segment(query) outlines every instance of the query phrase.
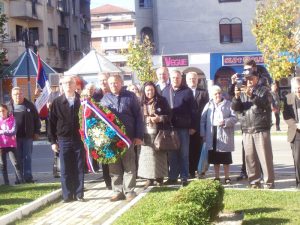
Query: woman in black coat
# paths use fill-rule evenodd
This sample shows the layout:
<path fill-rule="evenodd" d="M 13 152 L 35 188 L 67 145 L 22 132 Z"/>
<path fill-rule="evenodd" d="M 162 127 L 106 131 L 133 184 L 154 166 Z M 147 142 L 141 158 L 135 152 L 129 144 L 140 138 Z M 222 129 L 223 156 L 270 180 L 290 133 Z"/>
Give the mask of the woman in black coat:
<path fill-rule="evenodd" d="M 155 84 L 152 82 L 147 82 L 143 85 L 142 92 L 141 103 L 143 116 L 144 120 L 144 142 L 141 147 L 139 158 L 138 176 L 141 177 L 146 178 L 145 188 L 156 183 L 161 186 L 163 182 L 163 178 L 168 176 L 168 171 L 167 156 L 166 152 L 156 151 L 154 148 L 153 142 L 159 130 L 166 129 L 170 126 L 169 121 L 171 111 L 168 104 L 167 100 L 165 98 L 158 94 Z"/>

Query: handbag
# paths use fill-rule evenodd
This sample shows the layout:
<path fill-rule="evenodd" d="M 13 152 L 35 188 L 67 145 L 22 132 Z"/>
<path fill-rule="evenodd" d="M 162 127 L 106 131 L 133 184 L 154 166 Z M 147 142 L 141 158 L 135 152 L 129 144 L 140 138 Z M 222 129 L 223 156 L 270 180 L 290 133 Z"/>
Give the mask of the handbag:
<path fill-rule="evenodd" d="M 165 130 L 160 130 L 155 138 L 154 143 L 154 149 L 157 151 L 178 151 L 180 148 L 180 140 L 177 131 L 172 128 L 171 129 Z"/>

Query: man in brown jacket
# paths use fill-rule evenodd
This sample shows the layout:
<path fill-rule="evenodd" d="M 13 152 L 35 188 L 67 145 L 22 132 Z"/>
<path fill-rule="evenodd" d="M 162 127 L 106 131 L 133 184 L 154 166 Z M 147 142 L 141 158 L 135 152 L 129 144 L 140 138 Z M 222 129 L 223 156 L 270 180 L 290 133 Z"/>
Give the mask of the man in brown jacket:
<path fill-rule="evenodd" d="M 283 115 L 284 119 L 288 125 L 288 141 L 289 143 L 290 141 L 293 154 L 295 168 L 296 178 L 296 188 L 300 190 L 300 124 L 299 120 L 300 116 L 300 77 L 294 77 L 291 81 L 291 93 L 287 95 L 285 99 L 284 100 L 284 106 Z"/>

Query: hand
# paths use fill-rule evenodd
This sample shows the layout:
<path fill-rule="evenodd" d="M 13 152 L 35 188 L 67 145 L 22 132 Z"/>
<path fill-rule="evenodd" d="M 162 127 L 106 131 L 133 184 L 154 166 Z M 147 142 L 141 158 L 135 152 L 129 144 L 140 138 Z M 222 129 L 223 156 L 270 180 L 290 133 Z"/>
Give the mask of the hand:
<path fill-rule="evenodd" d="M 236 84 L 237 82 L 237 73 L 236 73 L 232 75 L 231 78 L 231 82 L 232 84 Z"/>
<path fill-rule="evenodd" d="M 51 147 L 52 151 L 53 151 L 57 153 L 59 153 L 59 149 L 57 144 L 52 144 Z"/>
<path fill-rule="evenodd" d="M 38 134 L 34 134 L 33 137 L 33 139 L 34 141 L 39 140 L 39 135 Z"/>
<path fill-rule="evenodd" d="M 154 115 L 150 117 L 150 121 L 153 123 L 156 123 L 160 122 L 160 116 L 159 116 L 155 114 Z"/>
<path fill-rule="evenodd" d="M 142 140 L 138 138 L 134 138 L 133 141 L 134 146 L 139 145 L 140 145 L 144 142 Z"/>
<path fill-rule="evenodd" d="M 196 133 L 196 130 L 194 129 L 189 129 L 189 135 L 192 135 Z"/>
<path fill-rule="evenodd" d="M 202 137 L 202 141 L 205 142 L 206 140 L 205 136 L 199 136 Z"/>
<path fill-rule="evenodd" d="M 223 120 L 219 122 L 219 126 L 224 126 L 225 124 L 225 120 Z"/>
<path fill-rule="evenodd" d="M 252 87 L 246 87 L 246 88 L 245 92 L 248 97 L 252 97 L 253 89 Z"/>
<path fill-rule="evenodd" d="M 240 98 L 241 93 L 241 89 L 240 89 L 236 87 L 235 88 L 234 92 L 235 90 L 235 98 L 238 99 Z"/>

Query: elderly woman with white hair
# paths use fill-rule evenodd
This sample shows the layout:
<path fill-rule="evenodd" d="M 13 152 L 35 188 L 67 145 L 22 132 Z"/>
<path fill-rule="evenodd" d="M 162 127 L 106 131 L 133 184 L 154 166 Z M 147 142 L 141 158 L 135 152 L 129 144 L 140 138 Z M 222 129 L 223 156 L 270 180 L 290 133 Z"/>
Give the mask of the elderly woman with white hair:
<path fill-rule="evenodd" d="M 212 98 L 205 106 L 201 116 L 200 129 L 200 134 L 203 138 L 206 143 L 206 146 L 208 150 L 208 164 L 214 164 L 215 176 L 215 180 L 220 181 L 220 164 L 223 164 L 225 177 L 225 184 L 230 184 L 231 180 L 229 176 L 229 165 L 232 164 L 232 156 L 231 152 L 234 151 L 234 126 L 237 121 L 237 119 L 231 107 L 231 102 L 227 100 L 222 97 L 222 91 L 220 87 L 216 85 L 211 87 L 211 96 Z"/>

